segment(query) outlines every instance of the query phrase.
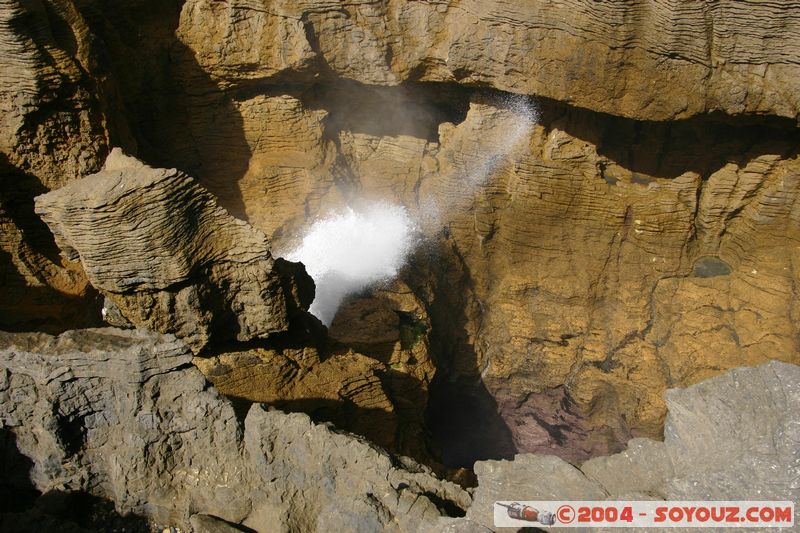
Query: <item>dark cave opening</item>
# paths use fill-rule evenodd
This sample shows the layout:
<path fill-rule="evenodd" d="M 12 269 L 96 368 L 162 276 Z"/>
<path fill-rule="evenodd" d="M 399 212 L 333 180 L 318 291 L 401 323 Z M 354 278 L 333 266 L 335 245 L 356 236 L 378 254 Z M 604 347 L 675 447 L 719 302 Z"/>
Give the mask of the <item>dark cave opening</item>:
<path fill-rule="evenodd" d="M 444 465 L 451 468 L 464 468 L 471 469 L 476 461 L 504 459 L 513 459 L 516 449 L 509 429 L 498 413 L 496 402 L 484 385 L 480 381 L 471 383 L 460 380 L 453 380 L 445 374 L 439 374 L 434 379 L 430 387 L 426 417 L 426 423 L 431 436 L 431 445 Z"/>

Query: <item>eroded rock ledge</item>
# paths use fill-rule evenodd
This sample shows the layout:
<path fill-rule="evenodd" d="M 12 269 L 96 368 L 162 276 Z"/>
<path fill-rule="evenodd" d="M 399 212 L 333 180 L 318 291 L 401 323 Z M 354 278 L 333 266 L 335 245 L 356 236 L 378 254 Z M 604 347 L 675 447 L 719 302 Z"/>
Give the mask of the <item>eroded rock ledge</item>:
<path fill-rule="evenodd" d="M 191 363 L 192 353 L 176 338 L 142 331 L 110 329 L 77 330 L 60 335 L 0 333 L 0 418 L 4 432 L 13 432 L 19 450 L 32 460 L 31 480 L 37 490 L 85 491 L 115 501 L 118 510 L 147 516 L 156 523 L 188 526 L 190 514 L 207 514 L 262 531 L 419 531 L 436 523 L 439 516 L 461 513 L 471 502 L 470 496 L 456 485 L 436 479 L 426 468 L 391 455 L 360 439 L 311 422 L 306 415 L 270 411 L 256 403 L 241 421 L 228 400 L 220 397 Z"/>
<path fill-rule="evenodd" d="M 547 97 L 590 109 L 641 119 L 660 120 L 682 118 L 718 109 L 729 114 L 753 113 L 798 117 L 800 6 L 794 2 L 768 2 L 639 0 L 622 2 L 499 0 L 453 0 L 430 2 L 383 1 L 329 2 L 281 2 L 189 0 L 183 7 L 178 36 L 194 52 L 202 69 L 230 85 L 309 79 L 333 75 L 373 85 L 395 85 L 408 80 L 455 82 L 470 85 L 489 85 L 504 91 Z"/>
<path fill-rule="evenodd" d="M 212 338 L 245 341 L 289 331 L 291 316 L 301 316 L 313 300 L 314 284 L 301 265 L 272 259 L 266 235 L 242 221 L 234 218 L 218 205 L 214 197 L 187 175 L 175 169 L 154 169 L 116 149 L 109 156 L 102 171 L 36 198 L 36 211 L 50 227 L 61 250 L 71 260 L 80 260 L 91 284 L 107 297 L 106 318 L 123 326 L 127 320 L 134 325 L 163 333 L 174 333 L 198 353 Z"/>
<path fill-rule="evenodd" d="M 228 400 L 220 397 L 191 364 L 191 352 L 175 338 L 147 332 L 106 328 L 68 332 L 57 337 L 44 334 L 0 334 L 0 418 L 6 446 L 15 444 L 32 461 L 31 480 L 38 491 L 83 491 L 115 501 L 118 511 L 144 515 L 154 522 L 196 526 L 210 515 L 260 531 L 492 531 L 492 502 L 510 499 L 753 499 L 798 500 L 800 491 L 793 482 L 800 474 L 800 435 L 796 421 L 800 415 L 800 367 L 775 361 L 755 368 L 735 369 L 697 385 L 667 392 L 669 410 L 664 443 L 635 438 L 624 453 L 587 461 L 579 469 L 554 456 L 523 454 L 510 461 L 477 462 L 478 485 L 474 498 L 454 484 L 438 480 L 431 472 L 407 459 L 397 458 L 355 437 L 312 422 L 304 415 L 271 411 L 256 403 L 241 420 Z M 9 476 L 5 485 L 20 479 Z"/>

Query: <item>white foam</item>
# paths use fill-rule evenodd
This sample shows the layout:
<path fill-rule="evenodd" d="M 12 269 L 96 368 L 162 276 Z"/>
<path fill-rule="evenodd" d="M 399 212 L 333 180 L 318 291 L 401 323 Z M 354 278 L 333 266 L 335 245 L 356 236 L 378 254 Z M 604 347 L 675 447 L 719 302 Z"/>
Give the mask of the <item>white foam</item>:
<path fill-rule="evenodd" d="M 347 208 L 317 221 L 308 229 L 298 247 L 283 256 L 288 260 L 302 262 L 316 284 L 316 297 L 309 310 L 326 325 L 330 325 L 342 301 L 348 296 L 377 283 L 390 280 L 396 276 L 418 241 L 418 223 L 423 227 L 436 226 L 454 211 L 467 206 L 429 196 L 420 198 L 415 222 L 404 207 L 385 202 L 377 202 L 356 208 Z M 507 160 L 522 141 L 528 138 L 538 118 L 538 109 L 527 97 L 510 96 L 499 102 L 501 110 L 496 128 L 503 128 L 502 143 L 489 146 L 483 153 L 473 154 L 466 174 L 457 182 L 462 191 L 461 196 L 472 197 L 496 171 L 499 164 Z"/>
<path fill-rule="evenodd" d="M 316 297 L 309 311 L 329 326 L 344 298 L 377 283 L 395 278 L 415 244 L 415 224 L 404 207 L 384 202 L 378 202 L 359 208 L 348 208 L 315 222 L 306 233 L 300 245 L 285 256 L 289 261 L 301 261 L 316 284 Z"/>

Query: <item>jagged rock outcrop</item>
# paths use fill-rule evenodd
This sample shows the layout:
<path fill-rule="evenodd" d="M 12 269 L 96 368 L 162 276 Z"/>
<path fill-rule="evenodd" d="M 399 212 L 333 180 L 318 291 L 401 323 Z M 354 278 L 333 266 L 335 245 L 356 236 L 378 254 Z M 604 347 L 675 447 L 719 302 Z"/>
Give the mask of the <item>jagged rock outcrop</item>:
<path fill-rule="evenodd" d="M 230 347 L 223 353 L 194 358 L 194 363 L 221 394 L 240 400 L 269 404 L 285 411 L 309 413 L 315 421 L 328 421 L 350 432 L 360 435 L 385 448 L 433 466 L 440 467 L 428 447 L 425 417 L 429 386 L 435 374 L 427 340 L 428 326 L 424 321 L 424 309 L 407 286 L 395 283 L 379 291 L 385 306 L 374 309 L 374 297 L 352 299 L 339 314 L 330 331 L 331 339 L 325 347 L 267 345 L 260 347 L 238 348 Z"/>
<path fill-rule="evenodd" d="M 525 451 L 554 451 L 575 461 L 621 449 L 630 437 L 660 436 L 666 411 L 662 391 L 692 384 L 732 367 L 759 364 L 773 358 L 799 362 L 798 231 L 798 6 L 796 2 L 537 2 L 504 1 L 378 2 L 149 1 L 113 5 L 103 0 L 0 3 L 7 99 L 2 148 L 8 159 L 0 201 L 0 276 L 4 276 L 0 320 L 34 315 L 45 328 L 94 299 L 79 265 L 60 259 L 33 212 L 31 197 L 98 170 L 109 145 L 121 145 L 155 166 L 179 168 L 196 177 L 229 212 L 248 221 L 284 250 L 307 222 L 354 197 L 395 201 L 436 222 L 402 280 L 420 301 L 419 323 L 429 329 L 425 342 L 447 392 L 463 390 L 489 414 L 487 443 L 504 441 L 501 447 L 463 454 L 466 460 Z M 400 312 L 377 293 L 346 308 L 335 335 L 355 344 L 375 338 L 396 345 L 403 323 L 352 319 Z M 507 137 L 517 121 L 506 91 L 538 96 L 539 120 L 509 151 Z M 379 354 L 417 377 L 430 377 L 428 365 L 408 365 L 409 350 Z M 461 443 L 475 435 L 480 416 L 448 433 Z M 431 206 L 445 206 L 438 218 L 429 216 Z M 464 186 L 477 173 L 480 187 Z"/>
<path fill-rule="evenodd" d="M 0 151 L 6 155 L 10 164 L 33 175 L 47 188 L 58 187 L 75 178 L 99 168 L 106 153 L 109 134 L 104 103 L 106 86 L 97 71 L 97 58 L 91 42 L 91 33 L 78 8 L 68 0 L 21 2 L 14 0 L 4 0 L 0 5 L 0 70 L 4 74 L 0 95 Z"/>
<path fill-rule="evenodd" d="M 236 352 L 228 352 L 208 358 L 198 357 L 193 361 L 218 391 L 228 397 L 271 405 L 288 412 L 306 412 L 318 421 L 334 422 L 336 426 L 369 438 L 373 442 L 385 448 L 396 449 L 398 430 L 398 422 L 394 404 L 385 389 L 381 379 L 388 369 L 378 361 L 349 350 L 342 350 L 329 354 L 323 359 L 315 348 L 305 347 L 278 349 L 258 348 Z M 424 442 L 420 427 L 413 441 Z M 419 418 L 422 408 L 417 408 Z"/>
<path fill-rule="evenodd" d="M 469 85 L 488 85 L 504 91 L 541 96 L 589 109 L 646 120 L 676 119 L 717 110 L 730 114 L 757 113 L 797 118 L 800 111 L 797 81 L 800 77 L 800 50 L 796 44 L 800 35 L 800 5 L 793 2 L 779 3 L 693 0 L 685 3 L 662 0 L 600 3 L 572 0 L 567 2 L 456 0 L 440 2 L 411 2 L 400 0 L 377 2 L 286 2 L 189 0 L 183 7 L 178 34 L 182 42 L 194 51 L 201 68 L 228 87 L 267 82 L 278 84 L 288 79 L 307 83 L 316 76 L 351 79 L 370 85 L 396 85 L 406 81 L 456 82 Z"/>
<path fill-rule="evenodd" d="M 80 260 L 90 281 L 125 318 L 136 326 L 175 335 L 182 339 L 197 353 L 213 338 L 245 341 L 289 330 L 291 315 L 301 316 L 313 298 L 313 282 L 301 266 L 271 258 L 267 237 L 244 222 L 232 217 L 216 203 L 215 198 L 187 175 L 175 169 L 153 169 L 115 149 L 109 156 L 102 171 L 36 198 L 36 210 L 51 229 L 59 246 L 70 260 Z"/>
<path fill-rule="evenodd" d="M 115 501 L 118 510 L 142 515 L 159 524 L 205 527 L 241 524 L 257 531 L 315 531 L 325 527 L 349 531 L 492 531 L 493 501 L 513 499 L 647 499 L 796 500 L 800 495 L 793 481 L 800 473 L 796 418 L 800 413 L 800 366 L 774 362 L 754 368 L 737 369 L 685 389 L 667 391 L 668 416 L 663 443 L 635 438 L 624 453 L 590 460 L 577 468 L 554 456 L 519 455 L 512 461 L 488 461 L 475 464 L 479 481 L 473 504 L 468 494 L 409 461 L 394 458 L 356 438 L 310 422 L 304 414 L 289 415 L 254 404 L 242 422 L 229 402 L 207 387 L 201 374 L 190 365 L 191 353 L 173 337 L 144 332 L 112 329 L 73 331 L 56 337 L 44 334 L 0 334 L 0 417 L 4 431 L 14 435 L 10 443 L 31 459 L 31 479 L 37 490 L 83 491 Z M 467 510 L 465 518 L 444 518 L 458 513 Z"/>
<path fill-rule="evenodd" d="M 685 389 L 671 389 L 665 394 L 669 412 L 666 423 L 663 443 L 644 439 L 631 440 L 626 451 L 612 456 L 594 458 L 577 468 L 554 456 L 519 455 L 512 461 L 488 461 L 475 464 L 479 485 L 475 492 L 475 500 L 462 524 L 469 531 L 482 531 L 481 525 L 493 531 L 493 503 L 499 500 L 648 500 L 653 498 L 682 501 L 691 500 L 727 500 L 796 501 L 800 494 L 796 481 L 800 473 L 800 435 L 797 420 L 800 415 L 800 366 L 772 362 L 758 367 L 736 369 Z"/>
<path fill-rule="evenodd" d="M 231 404 L 207 386 L 202 374 L 191 365 L 192 354 L 174 337 L 145 332 L 110 328 L 67 332 L 57 337 L 41 334 L 0 334 L 0 418 L 4 432 L 14 433 L 17 448 L 32 461 L 31 479 L 38 490 L 82 491 L 115 501 L 118 510 L 147 516 L 156 523 L 189 527 L 190 515 L 207 515 L 262 531 L 423 531 L 434 527 L 444 513 L 457 514 L 469 505 L 470 496 L 456 485 L 436 479 L 426 468 L 392 456 L 351 435 L 339 433 L 329 427 L 312 423 L 306 415 L 270 411 L 260 405 L 252 406 L 243 420 L 238 418 Z"/>

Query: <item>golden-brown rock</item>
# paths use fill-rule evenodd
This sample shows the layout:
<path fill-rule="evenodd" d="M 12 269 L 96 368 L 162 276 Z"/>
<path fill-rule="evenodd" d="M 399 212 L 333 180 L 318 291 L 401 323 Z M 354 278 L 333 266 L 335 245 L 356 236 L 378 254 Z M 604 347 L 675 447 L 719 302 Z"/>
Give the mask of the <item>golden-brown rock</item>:
<path fill-rule="evenodd" d="M 344 306 L 331 327 L 330 335 L 337 342 L 322 353 L 313 346 L 292 347 L 266 346 L 261 348 L 233 349 L 211 357 L 195 357 L 194 363 L 222 394 L 242 400 L 265 403 L 285 410 L 309 413 L 315 420 L 333 422 L 336 426 L 364 436 L 388 449 L 430 464 L 432 460 L 425 436 L 424 420 L 429 387 L 435 373 L 428 340 L 430 326 L 421 303 L 406 285 L 395 283 L 372 296 L 353 299 Z"/>
<path fill-rule="evenodd" d="M 390 449 L 396 449 L 397 419 L 394 406 L 384 391 L 381 378 L 386 368 L 380 362 L 351 351 L 342 351 L 321 359 L 315 349 L 307 347 L 291 349 L 254 349 L 227 353 L 209 358 L 197 357 L 193 361 L 219 391 L 226 396 L 274 406 L 284 411 L 309 413 L 315 420 L 333 422 L 336 426 L 370 438 L 373 442 Z"/>
<path fill-rule="evenodd" d="M 800 230 L 795 209 L 800 166 L 793 143 L 784 141 L 782 132 L 761 128 L 737 130 L 706 120 L 674 126 L 652 124 L 649 131 L 625 132 L 625 121 L 600 121 L 588 114 L 542 104 L 542 123 L 534 128 L 524 148 L 509 154 L 462 210 L 452 211 L 446 222 L 455 253 L 469 273 L 475 315 L 464 322 L 475 355 L 471 365 L 456 367 L 458 373 L 480 375 L 495 398 L 519 450 L 560 449 L 560 454 L 576 459 L 614 450 L 632 435 L 660 436 L 665 409 L 660 395 L 667 386 L 686 386 L 729 368 L 777 359 L 798 362 L 796 268 Z M 462 203 L 465 193 L 461 177 L 479 165 L 480 154 L 491 153 L 492 129 L 485 124 L 500 117 L 486 103 L 472 106 L 465 120 L 444 138 L 436 156 L 438 171 L 424 177 L 419 193 Z M 664 141 L 655 154 L 637 138 Z"/>
<path fill-rule="evenodd" d="M 267 236 L 245 223 L 232 217 L 216 203 L 215 198 L 187 175 L 174 169 L 153 169 L 115 149 L 108 158 L 102 171 L 36 198 L 36 209 L 51 229 L 59 246 L 69 259 L 80 260 L 91 283 L 134 325 L 165 333 L 174 333 L 198 353 L 211 339 L 245 341 L 289 330 L 292 316 L 300 318 L 313 298 L 313 283 L 302 266 L 271 258 Z"/>
<path fill-rule="evenodd" d="M 246 219 L 286 250 L 308 222 L 355 198 L 392 200 L 417 213 L 428 237 L 401 276 L 417 302 L 387 302 L 382 291 L 362 295 L 344 308 L 333 329 L 336 336 L 428 388 L 434 360 L 441 384 L 485 392 L 518 450 L 553 451 L 573 460 L 617 449 L 631 436 L 659 436 L 665 411 L 660 393 L 668 386 L 684 386 L 725 369 L 774 358 L 798 361 L 798 174 L 798 3 L 790 2 L 687 1 L 561 2 L 502 0 L 340 2 L 317 0 L 297 2 L 251 0 L 130 3 L 108 11 L 100 0 L 5 3 L 0 34 L 7 76 L 3 146 L 13 171 L 3 174 L 3 195 L 22 175 L 45 187 L 19 186 L 26 198 L 97 170 L 107 138 L 127 137 L 123 115 L 132 123 L 130 146 L 154 166 L 180 168 L 196 176 L 231 214 Z M 11 257 L 9 275 L 83 294 L 80 273 L 62 275 L 60 263 L 13 214 L 2 221 L 2 247 Z M 540 121 L 509 142 L 519 121 L 507 92 L 539 96 Z M 427 329 L 418 352 L 402 348 L 403 319 Z M 97 44 L 107 51 L 107 63 L 90 54 Z M 111 99 L 110 78 L 118 80 L 118 101 Z"/>
<path fill-rule="evenodd" d="M 33 212 L 33 197 L 100 168 L 110 135 L 125 135 L 125 125 L 115 123 L 115 134 L 109 132 L 111 121 L 106 104 L 110 87 L 99 69 L 91 33 L 85 20 L 71 1 L 54 2 L 5 0 L 0 3 L 0 165 L 0 276 L 2 287 L 0 302 L 0 327 L 13 329 L 42 328 L 53 330 L 92 324 L 93 298 L 79 264 L 60 260 L 52 242 L 52 238 Z"/>
<path fill-rule="evenodd" d="M 189 0 L 182 9 L 179 39 L 194 51 L 201 67 L 226 86 L 257 82 L 280 83 L 288 78 L 305 81 L 314 76 L 335 76 L 372 85 L 395 85 L 410 80 L 489 85 L 501 90 L 551 98 L 585 108 L 641 119 L 658 120 L 681 118 L 716 110 L 731 114 L 758 113 L 797 118 L 800 105 L 798 98 L 800 7 L 796 2 L 770 2 L 640 0 L 620 2 L 497 0 L 451 0 L 433 3 L 399 0 L 350 2 L 237 0 L 222 3 L 211 0 Z"/>

